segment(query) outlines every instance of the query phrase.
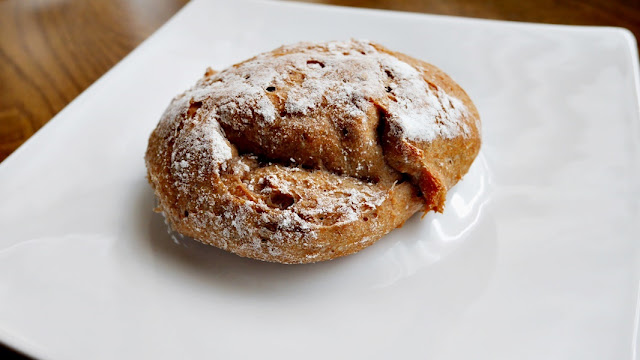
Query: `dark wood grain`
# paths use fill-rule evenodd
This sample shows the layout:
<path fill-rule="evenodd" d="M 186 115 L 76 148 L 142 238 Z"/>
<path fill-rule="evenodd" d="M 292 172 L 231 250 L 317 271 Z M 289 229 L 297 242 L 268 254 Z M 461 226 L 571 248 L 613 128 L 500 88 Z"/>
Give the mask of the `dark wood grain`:
<path fill-rule="evenodd" d="M 0 162 L 5 158 L 79 94 L 126 55 L 183 6 L 187 0 L 0 0 Z M 603 25 L 627 27 L 639 38 L 640 32 L 640 0 L 541 0 L 535 1 L 503 0 L 307 0 L 313 2 L 340 5 L 506 20 L 581 25 Z M 0 344 L 0 358 L 23 358 Z"/>
<path fill-rule="evenodd" d="M 470 0 L 427 0 L 423 1 L 415 0 L 301 0 L 303 1 L 328 4 L 416 12 L 504 20 L 576 25 L 599 25 L 624 27 L 630 29 L 637 37 L 640 33 L 640 0 L 543 0 L 529 1 L 507 0 L 490 0 L 486 1 Z"/>
<path fill-rule="evenodd" d="M 9 0 L 0 2 L 0 162 L 85 89 L 132 50 L 183 6 L 188 0 L 155 0 L 141 1 L 119 0 L 104 1 L 84 0 L 73 1 L 57 0 Z"/>

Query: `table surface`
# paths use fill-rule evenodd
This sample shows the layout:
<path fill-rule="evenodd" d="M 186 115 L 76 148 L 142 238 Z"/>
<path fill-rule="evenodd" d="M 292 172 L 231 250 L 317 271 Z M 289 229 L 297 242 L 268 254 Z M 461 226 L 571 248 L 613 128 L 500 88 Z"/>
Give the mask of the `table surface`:
<path fill-rule="evenodd" d="M 85 89 L 130 52 L 182 7 L 189 0 L 1 0 L 0 5 L 0 162 L 4 159 Z M 640 38 L 640 0 L 540 0 L 536 1 L 504 0 L 479 1 L 475 0 L 306 0 L 310 2 L 338 5 L 374 8 L 506 20 L 578 25 L 602 25 L 626 27 Z M 0 357 L 24 358 L 0 345 Z"/>

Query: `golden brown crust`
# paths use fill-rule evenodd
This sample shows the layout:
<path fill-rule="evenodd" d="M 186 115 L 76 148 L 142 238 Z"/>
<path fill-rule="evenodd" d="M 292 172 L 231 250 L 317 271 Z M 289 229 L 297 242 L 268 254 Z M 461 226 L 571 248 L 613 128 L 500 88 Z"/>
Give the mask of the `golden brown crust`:
<path fill-rule="evenodd" d="M 442 211 L 447 190 L 466 173 L 480 148 L 479 115 L 465 92 L 445 74 L 431 65 L 367 42 L 351 41 L 286 46 L 258 56 L 218 73 L 210 69 L 194 88 L 174 99 L 150 137 L 146 157 L 149 180 L 159 200 L 159 208 L 175 231 L 242 256 L 284 263 L 303 263 L 327 260 L 361 250 L 404 222 L 419 209 Z"/>
<path fill-rule="evenodd" d="M 429 141 L 422 141 L 395 136 L 392 131 L 386 131 L 382 141 L 387 162 L 398 171 L 412 176 L 426 198 L 431 200 L 426 202 L 425 211 L 433 210 L 441 213 L 444 209 L 444 204 L 447 190 L 457 183 L 468 170 L 479 151 L 481 143 L 480 132 L 480 116 L 475 106 L 463 89 L 446 74 L 431 64 L 412 58 L 404 54 L 390 51 L 379 45 L 374 45 L 379 51 L 388 53 L 419 70 L 424 80 L 432 90 L 443 91 L 452 97 L 460 100 L 466 109 L 467 114 L 458 120 L 469 128 L 465 136 L 458 136 L 451 138 L 439 137 Z"/>

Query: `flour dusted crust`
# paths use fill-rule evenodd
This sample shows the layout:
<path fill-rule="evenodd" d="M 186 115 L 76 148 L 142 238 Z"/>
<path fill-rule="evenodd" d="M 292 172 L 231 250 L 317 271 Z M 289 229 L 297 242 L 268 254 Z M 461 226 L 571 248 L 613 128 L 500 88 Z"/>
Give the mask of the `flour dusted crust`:
<path fill-rule="evenodd" d="M 219 72 L 209 70 L 193 88 L 173 99 L 150 138 L 146 156 L 148 178 L 158 198 L 158 207 L 174 230 L 203 242 L 246 257 L 282 263 L 306 263 L 326 260 L 360 251 L 403 223 L 417 211 L 443 210 L 446 193 L 467 171 L 480 149 L 480 125 L 478 112 L 466 93 L 445 74 L 434 66 L 367 41 L 350 40 L 345 42 L 297 43 L 262 54 Z"/>

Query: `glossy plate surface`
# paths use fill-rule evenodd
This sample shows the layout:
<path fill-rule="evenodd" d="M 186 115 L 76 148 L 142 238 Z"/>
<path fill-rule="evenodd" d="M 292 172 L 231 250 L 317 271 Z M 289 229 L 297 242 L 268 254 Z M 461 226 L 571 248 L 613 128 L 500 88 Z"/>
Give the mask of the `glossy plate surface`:
<path fill-rule="evenodd" d="M 135 51 L 79 97 L 0 166 L 0 341 L 46 359 L 308 358 L 427 359 L 637 359 L 640 210 L 640 135 L 637 52 L 634 38 L 625 30 L 524 24 L 270 2 L 215 2 L 195 0 Z M 417 217 L 361 253 L 334 261 L 304 266 L 286 266 L 243 259 L 187 239 L 171 239 L 161 216 L 152 212 L 153 194 L 146 182 L 143 157 L 148 136 L 172 97 L 192 85 L 209 66 L 219 69 L 282 44 L 305 40 L 349 39 L 365 38 L 428 61 L 443 69 L 465 88 L 479 109 L 483 120 L 483 149 L 467 177 L 450 192 L 445 214 Z"/>

